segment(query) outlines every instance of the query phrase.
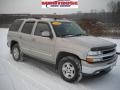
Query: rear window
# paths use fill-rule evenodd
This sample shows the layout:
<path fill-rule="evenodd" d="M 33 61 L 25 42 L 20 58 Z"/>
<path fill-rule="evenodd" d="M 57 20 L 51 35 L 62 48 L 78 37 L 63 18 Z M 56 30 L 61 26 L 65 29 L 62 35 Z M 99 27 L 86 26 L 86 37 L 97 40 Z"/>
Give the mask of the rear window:
<path fill-rule="evenodd" d="M 19 29 L 23 21 L 24 20 L 16 20 L 11 26 L 9 30 L 9 31 L 13 31 L 17 32 Z"/>
<path fill-rule="evenodd" d="M 35 23 L 34 21 L 30 21 L 25 23 L 21 32 L 27 34 L 31 34 L 33 27 Z"/>

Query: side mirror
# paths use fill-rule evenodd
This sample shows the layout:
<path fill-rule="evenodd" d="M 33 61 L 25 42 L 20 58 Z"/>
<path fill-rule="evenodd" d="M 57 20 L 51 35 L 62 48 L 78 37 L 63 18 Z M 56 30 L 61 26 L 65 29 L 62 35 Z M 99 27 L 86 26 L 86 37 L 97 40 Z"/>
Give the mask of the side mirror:
<path fill-rule="evenodd" d="M 51 35 L 49 31 L 43 31 L 41 34 L 41 36 L 46 37 L 51 37 Z"/>

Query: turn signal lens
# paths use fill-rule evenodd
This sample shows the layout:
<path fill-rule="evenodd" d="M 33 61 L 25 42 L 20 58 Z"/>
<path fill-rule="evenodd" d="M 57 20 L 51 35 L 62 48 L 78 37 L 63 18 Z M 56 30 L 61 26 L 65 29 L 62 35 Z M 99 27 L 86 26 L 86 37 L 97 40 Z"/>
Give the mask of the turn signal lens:
<path fill-rule="evenodd" d="M 87 57 L 87 59 L 86 59 L 88 63 L 93 63 L 94 61 L 95 60 L 91 57 Z"/>

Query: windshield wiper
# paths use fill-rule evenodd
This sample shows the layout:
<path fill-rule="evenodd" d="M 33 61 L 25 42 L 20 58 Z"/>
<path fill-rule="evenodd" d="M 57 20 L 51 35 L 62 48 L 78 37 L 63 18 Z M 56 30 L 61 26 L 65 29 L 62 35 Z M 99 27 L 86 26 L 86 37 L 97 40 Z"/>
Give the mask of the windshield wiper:
<path fill-rule="evenodd" d="M 76 36 L 89 36 L 86 34 L 75 34 L 77 35 L 73 35 Z"/>
<path fill-rule="evenodd" d="M 69 34 L 67 35 L 62 35 L 62 37 L 74 37 L 76 35 Z"/>
<path fill-rule="evenodd" d="M 70 34 L 65 34 L 67 35 L 63 35 L 60 37 L 71 37 L 82 36 L 89 36 L 86 34 L 78 34 L 74 35 Z"/>

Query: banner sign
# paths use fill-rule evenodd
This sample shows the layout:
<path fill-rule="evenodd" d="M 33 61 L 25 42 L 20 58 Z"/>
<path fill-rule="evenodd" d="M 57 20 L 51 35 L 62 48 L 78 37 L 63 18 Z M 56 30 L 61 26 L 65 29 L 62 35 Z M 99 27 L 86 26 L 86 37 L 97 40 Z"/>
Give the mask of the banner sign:
<path fill-rule="evenodd" d="M 67 8 L 71 8 L 69 9 L 74 8 L 78 8 L 78 0 L 42 0 L 41 5 L 42 3 L 42 8 L 64 8 L 62 9 Z"/>

